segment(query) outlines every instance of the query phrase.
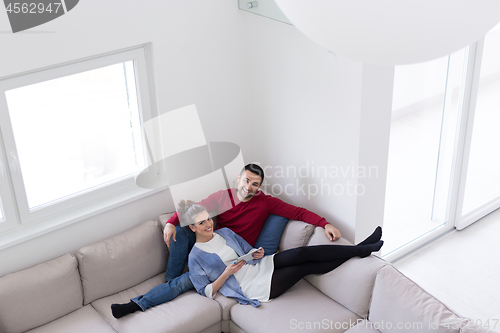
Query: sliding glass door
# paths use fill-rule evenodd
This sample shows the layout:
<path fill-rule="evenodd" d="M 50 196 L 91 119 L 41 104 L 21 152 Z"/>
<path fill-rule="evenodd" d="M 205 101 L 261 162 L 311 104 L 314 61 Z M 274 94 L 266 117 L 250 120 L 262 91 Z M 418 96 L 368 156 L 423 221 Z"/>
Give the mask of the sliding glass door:
<path fill-rule="evenodd" d="M 461 229 L 500 207 L 500 24 L 487 34 L 484 39 L 448 57 L 421 64 L 396 66 L 393 102 L 393 115 L 389 154 L 384 225 L 385 243 L 382 255 L 389 260 L 394 260 L 454 228 Z"/>
<path fill-rule="evenodd" d="M 465 49 L 450 56 L 419 64 L 402 66 L 396 66 L 393 101 L 393 107 L 387 181 L 384 226 L 384 238 L 386 242 L 382 253 L 384 256 L 396 252 L 437 229 L 446 228 L 449 223 L 447 208 L 451 175 L 450 166 L 453 162 L 457 124 L 459 117 L 459 101 L 461 80 L 466 51 Z"/>
<path fill-rule="evenodd" d="M 473 121 L 469 122 L 472 128 L 469 158 L 464 162 L 465 184 L 463 191 L 463 200 L 462 215 L 456 226 L 460 229 L 474 222 L 500 207 L 500 26 L 487 33 L 483 43 L 480 74 L 477 85 L 477 94 Z"/>

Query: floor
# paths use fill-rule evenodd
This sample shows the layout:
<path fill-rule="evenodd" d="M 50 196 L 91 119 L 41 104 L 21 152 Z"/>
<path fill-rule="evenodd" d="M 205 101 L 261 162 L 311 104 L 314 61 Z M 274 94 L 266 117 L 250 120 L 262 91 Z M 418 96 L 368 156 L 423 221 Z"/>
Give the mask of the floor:
<path fill-rule="evenodd" d="M 474 319 L 479 324 L 489 324 L 490 328 L 500 332 L 500 244 L 498 236 L 500 232 L 500 209 L 499 209 L 461 231 L 455 230 L 406 257 L 394 263 L 399 270 L 458 314 Z"/>

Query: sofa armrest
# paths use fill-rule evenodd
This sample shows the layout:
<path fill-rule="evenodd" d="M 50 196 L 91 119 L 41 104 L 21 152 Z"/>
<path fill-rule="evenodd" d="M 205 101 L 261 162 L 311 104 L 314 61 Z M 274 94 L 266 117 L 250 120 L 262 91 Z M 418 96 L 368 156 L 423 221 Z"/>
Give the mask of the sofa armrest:
<path fill-rule="evenodd" d="M 379 270 L 376 277 L 370 308 L 369 321 L 375 324 L 378 323 L 382 333 L 387 333 L 397 328 L 397 325 L 405 325 L 405 330 L 420 331 L 430 331 L 444 333 L 455 333 L 462 332 L 462 328 L 468 324 L 469 320 L 459 316 L 446 307 L 446 306 L 431 295 L 426 292 L 415 283 L 392 266 L 388 265 Z M 382 320 L 386 325 L 381 326 Z M 401 326 L 398 330 L 402 330 Z"/>
<path fill-rule="evenodd" d="M 387 264 L 385 261 L 374 256 L 370 256 L 365 258 L 354 257 L 329 273 L 321 275 L 310 275 L 306 277 L 306 280 L 326 295 L 358 315 L 363 318 L 367 318 L 371 297 L 376 275 L 379 270 Z M 352 245 L 351 243 L 342 238 L 332 242 L 326 236 L 323 228 L 317 227 L 307 246 L 322 245 Z"/>

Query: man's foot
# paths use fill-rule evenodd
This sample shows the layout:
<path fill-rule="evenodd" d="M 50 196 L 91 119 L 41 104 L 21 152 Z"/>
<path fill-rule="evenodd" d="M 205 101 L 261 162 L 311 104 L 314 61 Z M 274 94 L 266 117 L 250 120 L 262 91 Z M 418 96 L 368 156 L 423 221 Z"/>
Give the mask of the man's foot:
<path fill-rule="evenodd" d="M 380 250 L 384 242 L 385 241 L 380 240 L 379 241 L 373 244 L 362 245 L 361 248 L 362 248 L 360 256 L 362 258 L 369 256 L 372 252 L 376 252 Z"/>
<path fill-rule="evenodd" d="M 113 304 L 111 305 L 112 315 L 116 318 L 118 319 L 128 314 L 141 310 L 141 308 L 135 302 L 131 301 L 131 302 L 124 304 Z"/>
<path fill-rule="evenodd" d="M 364 241 L 361 242 L 357 245 L 363 245 L 374 244 L 381 240 L 382 234 L 382 228 L 379 226 L 378 226 L 371 235 L 367 237 Z"/>

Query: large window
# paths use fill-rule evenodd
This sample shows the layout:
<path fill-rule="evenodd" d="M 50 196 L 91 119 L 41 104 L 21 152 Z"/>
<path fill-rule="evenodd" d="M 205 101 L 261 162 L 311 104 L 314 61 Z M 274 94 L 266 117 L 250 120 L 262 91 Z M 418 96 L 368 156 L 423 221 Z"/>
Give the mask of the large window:
<path fill-rule="evenodd" d="M 0 192 L 1 196 L 0 231 L 6 232 L 14 230 L 20 225 L 45 223 L 51 228 L 55 222 L 64 223 L 102 208 L 106 201 L 111 205 L 125 199 L 124 192 L 140 192 L 134 183 L 134 175 L 143 169 L 147 162 L 141 124 L 151 118 L 145 49 L 139 48 L 122 52 L 21 75 L 0 81 L 0 128 L 2 133 L 0 172 Z"/>

